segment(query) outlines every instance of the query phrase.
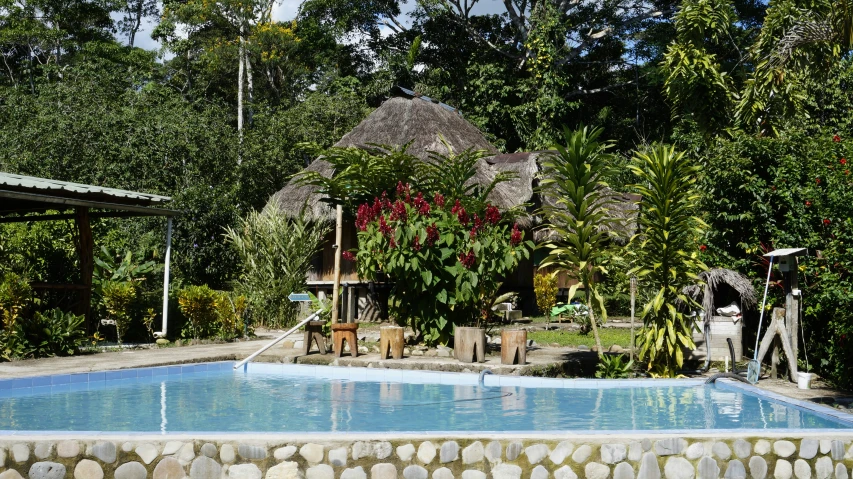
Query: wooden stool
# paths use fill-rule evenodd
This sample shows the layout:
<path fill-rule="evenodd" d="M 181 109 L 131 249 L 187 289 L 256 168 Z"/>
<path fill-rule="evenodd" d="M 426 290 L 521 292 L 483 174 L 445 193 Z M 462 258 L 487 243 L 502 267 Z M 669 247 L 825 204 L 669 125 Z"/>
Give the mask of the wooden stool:
<path fill-rule="evenodd" d="M 349 345 L 350 349 L 351 357 L 358 357 L 358 345 L 356 332 L 358 328 L 358 323 L 338 323 L 331 325 L 333 340 L 333 346 L 336 357 L 341 357 L 343 353 L 344 340 Z"/>
<path fill-rule="evenodd" d="M 380 328 L 380 359 L 388 359 L 389 356 L 395 359 L 400 359 L 403 357 L 404 345 L 404 332 L 402 327 L 396 326 L 384 326 Z"/>
<path fill-rule="evenodd" d="M 308 355 L 311 348 L 312 342 L 316 342 L 319 350 L 320 354 L 326 354 L 325 336 L 323 335 L 322 328 L 326 321 L 309 321 L 304 329 L 303 352 L 304 355 Z"/>
<path fill-rule="evenodd" d="M 501 333 L 501 363 L 505 365 L 511 365 L 515 364 L 522 365 L 526 364 L 527 330 L 503 330 Z"/>
<path fill-rule="evenodd" d="M 481 363 L 485 362 L 486 349 L 485 332 L 484 328 L 468 327 L 457 327 L 454 331 L 454 352 L 456 359 L 462 362 L 470 363 L 477 362 Z"/>

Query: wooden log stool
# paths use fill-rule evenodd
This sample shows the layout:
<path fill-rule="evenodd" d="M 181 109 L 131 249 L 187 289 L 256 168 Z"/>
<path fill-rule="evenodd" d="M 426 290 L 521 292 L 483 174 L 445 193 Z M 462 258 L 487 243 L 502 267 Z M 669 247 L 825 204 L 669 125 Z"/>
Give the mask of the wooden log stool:
<path fill-rule="evenodd" d="M 457 327 L 454 331 L 454 354 L 457 360 L 468 363 L 478 362 L 481 363 L 485 362 L 486 347 L 485 332 L 484 328 L 468 327 Z"/>
<path fill-rule="evenodd" d="M 501 363 L 505 365 L 511 365 L 515 364 L 522 365 L 526 364 L 527 330 L 503 330 L 501 333 Z"/>
<path fill-rule="evenodd" d="M 389 356 L 394 359 L 400 359 L 403 357 L 404 347 L 404 331 L 402 327 L 396 326 L 382 326 L 380 329 L 380 359 L 388 359 Z"/>
<path fill-rule="evenodd" d="M 304 330 L 303 351 L 303 355 L 308 355 L 313 342 L 316 342 L 320 354 L 326 354 L 325 336 L 323 335 L 322 328 L 326 321 L 311 321 L 306 324 Z"/>
<path fill-rule="evenodd" d="M 358 323 L 338 323 L 331 325 L 333 340 L 333 347 L 336 357 L 342 357 L 344 346 L 344 341 L 348 344 L 350 349 L 351 357 L 358 357 L 358 345 L 356 332 L 358 328 Z"/>

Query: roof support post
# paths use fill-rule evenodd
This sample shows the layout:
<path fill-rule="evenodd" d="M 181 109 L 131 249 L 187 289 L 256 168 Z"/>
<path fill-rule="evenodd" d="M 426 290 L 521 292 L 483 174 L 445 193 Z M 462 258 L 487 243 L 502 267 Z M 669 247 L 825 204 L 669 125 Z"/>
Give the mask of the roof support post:
<path fill-rule="evenodd" d="M 165 338 L 167 334 L 169 290 L 170 276 L 171 237 L 172 235 L 172 217 L 167 218 L 166 242 L 165 261 L 163 285 L 162 323 L 161 331 L 154 336 L 164 337 Z"/>
<path fill-rule="evenodd" d="M 86 316 L 85 322 L 89 335 L 98 330 L 91 313 L 92 282 L 94 263 L 94 247 L 91 227 L 89 217 L 89 208 L 85 207 L 75 207 L 75 222 L 78 234 L 78 254 L 80 266 L 81 284 L 86 287 L 81 290 L 80 302 L 77 306 L 75 314 Z"/>
<path fill-rule="evenodd" d="M 336 228 L 334 250 L 334 276 L 332 298 L 331 323 L 337 325 L 339 318 L 339 297 L 341 273 L 340 264 L 341 266 L 342 243 L 343 221 L 343 214 L 342 205 L 337 205 L 336 210 Z"/>

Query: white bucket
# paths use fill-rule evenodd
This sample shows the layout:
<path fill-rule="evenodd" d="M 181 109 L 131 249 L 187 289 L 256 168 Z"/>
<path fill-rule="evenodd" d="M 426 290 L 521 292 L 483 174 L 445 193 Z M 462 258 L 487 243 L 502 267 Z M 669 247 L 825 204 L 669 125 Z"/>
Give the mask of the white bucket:
<path fill-rule="evenodd" d="M 798 389 L 810 389 L 810 383 L 813 378 L 814 374 L 810 373 L 799 372 L 797 373 L 798 379 Z"/>

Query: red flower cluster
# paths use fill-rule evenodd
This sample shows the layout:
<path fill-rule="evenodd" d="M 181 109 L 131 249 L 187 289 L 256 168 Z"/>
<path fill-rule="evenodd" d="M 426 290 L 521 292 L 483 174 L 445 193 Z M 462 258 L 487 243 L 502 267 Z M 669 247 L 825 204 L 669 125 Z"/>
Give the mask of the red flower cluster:
<path fill-rule="evenodd" d="M 413 244 L 413 249 L 416 251 L 420 251 L 422 247 L 421 243 L 420 242 L 419 236 L 415 236 Z"/>
<path fill-rule="evenodd" d="M 399 180 L 396 188 L 397 198 L 405 198 L 405 203 L 411 203 L 410 190 L 410 184 L 404 184 Z"/>
<path fill-rule="evenodd" d="M 427 215 L 430 211 L 430 206 L 428 202 L 423 198 L 423 193 L 419 192 L 413 202 L 413 206 L 417 209 L 418 213 L 422 215 Z"/>
<path fill-rule="evenodd" d="M 846 158 L 842 158 L 839 160 L 840 164 L 845 165 L 847 164 L 847 162 Z"/>
<path fill-rule="evenodd" d="M 522 232 L 518 229 L 518 224 L 514 224 L 511 232 L 510 241 L 513 246 L 517 245 L 521 242 L 522 238 Z"/>
<path fill-rule="evenodd" d="M 475 239 L 478 233 L 482 228 L 483 227 L 483 223 L 479 216 L 475 214 L 473 220 L 474 218 L 474 225 L 470 232 L 470 237 L 473 241 Z"/>
<path fill-rule="evenodd" d="M 465 209 L 457 198 L 454 205 L 451 210 L 452 213 L 457 215 L 458 220 L 461 224 L 466 225 L 469 223 L 470 219 Z"/>
<path fill-rule="evenodd" d="M 439 234 L 438 229 L 435 223 L 431 224 L 433 225 L 427 227 L 426 230 L 427 234 L 426 243 L 429 247 L 433 246 L 439 238 Z"/>
<path fill-rule="evenodd" d="M 359 207 L 355 224 L 360 231 L 366 230 L 367 224 L 378 218 L 383 211 L 391 208 L 391 204 L 387 197 L 387 195 L 384 191 L 380 198 L 375 198 L 372 206 L 366 203 L 359 206 Z"/>
<path fill-rule="evenodd" d="M 840 136 L 836 134 L 837 135 L 834 135 L 832 139 L 834 143 L 835 142 L 840 142 L 841 140 Z"/>
<path fill-rule="evenodd" d="M 703 244 L 699 246 L 699 249 L 701 252 L 705 252 L 707 250 L 707 246 Z"/>
<path fill-rule="evenodd" d="M 392 232 L 392 231 L 391 227 L 387 224 L 384 216 L 380 216 L 379 221 L 379 227 L 380 233 L 384 236 L 389 236 Z"/>
<path fill-rule="evenodd" d="M 819 185 L 821 184 L 821 180 L 819 177 L 815 179 L 816 184 Z"/>
<path fill-rule="evenodd" d="M 823 219 L 823 224 L 827 226 L 832 222 L 828 219 Z"/>
<path fill-rule="evenodd" d="M 397 221 L 397 220 L 405 222 L 407 219 L 407 212 L 405 203 L 398 199 L 394 203 L 392 206 L 392 212 L 389 218 L 393 221 Z"/>
<path fill-rule="evenodd" d="M 810 200 L 809 202 L 808 199 L 805 203 L 806 208 L 807 207 L 811 207 L 812 204 Z"/>
<path fill-rule="evenodd" d="M 434 202 L 437 207 L 442 208 L 444 208 L 443 207 L 445 203 L 445 199 L 443 195 L 439 193 L 435 193 L 434 198 Z"/>
<path fill-rule="evenodd" d="M 464 267 L 469 269 L 473 266 L 476 259 L 475 255 L 472 249 L 466 254 L 461 252 L 459 256 L 459 260 L 463 265 Z"/>
<path fill-rule="evenodd" d="M 396 241 L 394 237 L 391 237 L 390 240 L 389 244 L 391 249 L 393 249 L 397 247 Z"/>
<path fill-rule="evenodd" d="M 342 253 L 343 260 L 344 259 L 350 261 L 356 261 L 356 259 L 353 253 L 349 251 L 346 251 Z"/>
<path fill-rule="evenodd" d="M 501 220 L 501 215 L 497 207 L 491 205 L 487 205 L 485 213 L 485 217 L 486 221 L 487 221 L 493 225 L 495 225 Z"/>

